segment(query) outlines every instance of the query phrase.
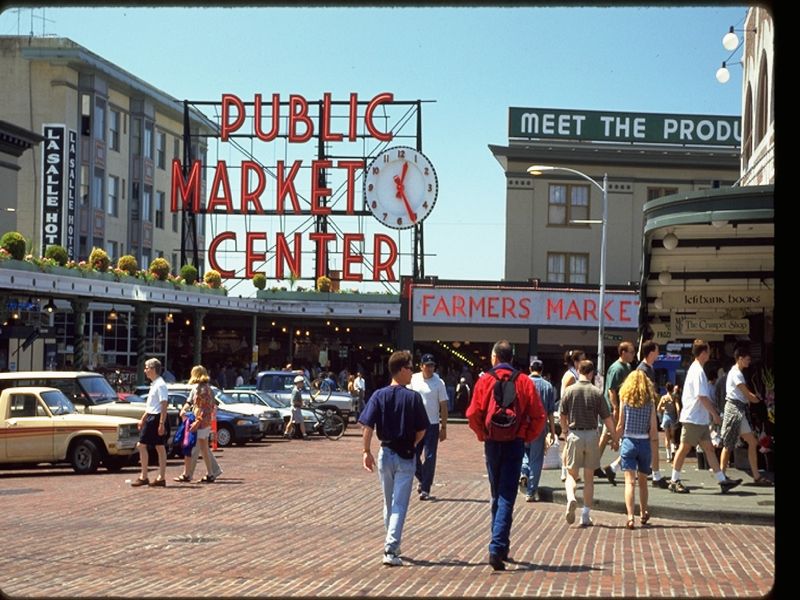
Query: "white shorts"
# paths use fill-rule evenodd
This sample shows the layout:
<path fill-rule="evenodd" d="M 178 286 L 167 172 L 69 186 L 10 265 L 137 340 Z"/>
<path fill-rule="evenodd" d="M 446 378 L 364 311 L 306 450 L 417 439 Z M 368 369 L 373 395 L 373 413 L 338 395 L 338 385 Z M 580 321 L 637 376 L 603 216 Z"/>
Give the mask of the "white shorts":
<path fill-rule="evenodd" d="M 197 438 L 198 440 L 203 439 L 209 439 L 211 431 L 211 430 L 210 426 L 206 428 L 201 428 L 196 431 Z"/>

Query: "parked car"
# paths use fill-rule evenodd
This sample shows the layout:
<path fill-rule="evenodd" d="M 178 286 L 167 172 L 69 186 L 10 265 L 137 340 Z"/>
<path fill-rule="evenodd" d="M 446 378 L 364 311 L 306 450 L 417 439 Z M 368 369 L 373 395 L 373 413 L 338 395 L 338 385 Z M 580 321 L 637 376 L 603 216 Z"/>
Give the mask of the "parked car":
<path fill-rule="evenodd" d="M 75 471 L 82 474 L 95 472 L 101 464 L 109 470 L 116 471 L 129 464 L 139 438 L 138 421 L 132 418 L 79 413 L 66 395 L 54 387 L 9 387 L 0 392 L 0 464 L 28 464 L 69 462 Z"/>
<path fill-rule="evenodd" d="M 256 390 L 269 392 L 278 399 L 290 402 L 292 391 L 295 387 L 294 378 L 298 375 L 303 375 L 304 383 L 302 394 L 304 405 L 309 406 L 313 403 L 315 407 L 325 410 L 331 410 L 341 416 L 347 425 L 350 415 L 354 412 L 352 395 L 348 392 L 340 392 L 327 390 L 325 385 L 315 386 L 305 376 L 302 371 L 263 371 L 258 373 L 256 380 Z"/>
<path fill-rule="evenodd" d="M 211 386 L 218 407 L 222 407 L 229 412 L 257 417 L 260 425 L 260 437 L 264 436 L 271 431 L 282 426 L 283 421 L 279 412 L 275 409 L 269 406 L 238 402 L 215 386 Z M 191 391 L 192 386 L 188 384 L 174 384 L 166 384 L 170 396 L 178 394 L 182 400 L 179 409 L 183 406 Z M 138 386 L 137 392 L 146 396 L 149 386 L 142 390 L 146 386 Z"/>
<path fill-rule="evenodd" d="M 237 388 L 236 389 L 224 390 L 224 393 L 240 403 L 249 403 L 258 406 L 267 406 L 278 411 L 281 418 L 280 423 L 271 429 L 270 433 L 282 434 L 285 429 L 285 426 L 291 418 L 292 409 L 288 402 L 280 399 L 267 392 L 256 390 L 248 390 Z M 314 412 L 303 408 L 302 413 L 305 426 L 307 432 L 319 431 L 319 420 Z"/>
<path fill-rule="evenodd" d="M 262 438 L 262 427 L 258 417 L 233 412 L 219 407 L 219 402 L 216 414 L 217 426 L 217 444 L 223 448 L 232 444 L 243 445 L 251 441 L 257 441 Z M 183 407 L 190 393 L 190 386 L 178 384 L 168 384 L 169 394 L 169 405 Z"/>

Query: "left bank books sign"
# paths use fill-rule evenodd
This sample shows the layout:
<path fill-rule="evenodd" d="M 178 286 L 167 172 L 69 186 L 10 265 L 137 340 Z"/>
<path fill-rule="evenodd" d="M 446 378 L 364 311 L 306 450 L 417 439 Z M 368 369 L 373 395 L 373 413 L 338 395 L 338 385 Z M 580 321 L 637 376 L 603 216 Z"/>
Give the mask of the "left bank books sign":
<path fill-rule="evenodd" d="M 77 148 L 77 133 L 73 130 L 68 130 L 64 124 L 43 124 L 42 183 L 42 242 L 41 252 L 43 256 L 49 245 L 61 245 L 65 247 L 70 259 L 74 258 L 75 202 Z"/>
<path fill-rule="evenodd" d="M 595 327 L 599 322 L 598 292 L 550 290 L 529 290 L 414 287 L 413 292 L 413 321 L 418 323 L 520 325 Z M 634 292 L 614 292 L 605 294 L 603 311 L 606 326 L 618 328 L 636 328 L 638 324 L 639 296 Z"/>

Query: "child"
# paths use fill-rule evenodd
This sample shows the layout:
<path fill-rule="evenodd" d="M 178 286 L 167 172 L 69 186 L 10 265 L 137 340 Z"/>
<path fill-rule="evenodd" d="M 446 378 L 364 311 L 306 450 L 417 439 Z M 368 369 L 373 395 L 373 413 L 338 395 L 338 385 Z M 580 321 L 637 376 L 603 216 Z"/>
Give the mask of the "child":
<path fill-rule="evenodd" d="M 656 395 L 653 384 L 642 370 L 634 370 L 628 375 L 620 389 L 620 407 L 617 434 L 622 440 L 620 447 L 621 468 L 625 476 L 625 490 L 624 494 L 627 513 L 626 528 L 634 530 L 635 489 L 637 473 L 640 493 L 640 521 L 643 526 L 649 521 L 650 516 L 647 510 L 648 500 L 647 475 L 651 474 L 651 440 L 657 440 L 657 430 L 655 399 Z"/>
<path fill-rule="evenodd" d="M 667 461 L 671 461 L 675 450 L 675 444 L 673 443 L 674 435 L 673 429 L 678 420 L 678 414 L 675 401 L 672 395 L 674 385 L 670 382 L 666 382 L 666 394 L 662 396 L 658 404 L 657 411 L 661 418 L 661 426 L 664 432 Z"/>

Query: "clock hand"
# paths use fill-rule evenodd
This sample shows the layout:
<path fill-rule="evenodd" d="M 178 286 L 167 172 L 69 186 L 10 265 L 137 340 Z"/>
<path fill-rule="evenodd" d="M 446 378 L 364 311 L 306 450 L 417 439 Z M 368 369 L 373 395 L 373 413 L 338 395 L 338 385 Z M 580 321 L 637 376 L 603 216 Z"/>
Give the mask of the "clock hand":
<path fill-rule="evenodd" d="M 398 192 L 395 197 L 402 199 L 409 217 L 413 223 L 416 223 L 417 217 L 416 213 L 413 212 L 409 203 L 405 195 L 402 185 L 398 186 Z"/>
<path fill-rule="evenodd" d="M 404 161 L 402 171 L 400 178 L 400 179 L 401 184 L 404 180 L 408 170 L 408 167 L 409 163 Z"/>

